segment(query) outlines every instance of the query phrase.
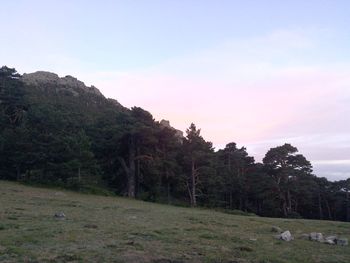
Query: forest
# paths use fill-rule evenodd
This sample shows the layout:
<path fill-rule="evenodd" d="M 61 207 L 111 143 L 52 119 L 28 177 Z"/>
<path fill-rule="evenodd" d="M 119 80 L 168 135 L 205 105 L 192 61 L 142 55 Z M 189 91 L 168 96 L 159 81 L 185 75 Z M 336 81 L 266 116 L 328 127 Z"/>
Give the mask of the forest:
<path fill-rule="evenodd" d="M 110 193 L 153 202 L 167 203 L 174 205 L 211 208 L 231 212 L 253 213 L 260 216 L 350 221 L 350 179 L 332 182 L 313 174 L 312 165 L 293 145 L 287 143 L 270 149 L 266 154 L 261 163 L 255 161 L 248 153 L 245 147 L 237 147 L 236 142 L 228 142 L 224 149 L 215 150 L 211 142 L 207 141 L 202 137 L 200 129 L 192 122 L 183 136 L 165 121 L 157 122 L 149 112 L 139 107 L 125 108 L 115 100 L 105 98 L 95 87 L 87 87 L 81 82 L 70 76 L 60 78 L 52 76 L 46 80 L 43 74 L 18 74 L 15 69 L 4 66 L 0 70 L 0 179 L 27 183 L 60 187 L 91 193 Z"/>

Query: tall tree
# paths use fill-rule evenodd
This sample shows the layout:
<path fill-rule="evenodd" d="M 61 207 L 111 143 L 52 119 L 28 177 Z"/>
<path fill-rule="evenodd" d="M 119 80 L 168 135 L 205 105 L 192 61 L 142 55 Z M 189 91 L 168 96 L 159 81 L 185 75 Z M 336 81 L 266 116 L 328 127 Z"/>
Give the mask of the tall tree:
<path fill-rule="evenodd" d="M 200 129 L 196 128 L 195 124 L 192 123 L 186 131 L 186 137 L 183 142 L 183 149 L 185 169 L 187 176 L 186 185 L 190 201 L 191 206 L 197 206 L 197 198 L 200 190 L 199 185 L 201 181 L 201 176 L 205 176 L 205 168 L 207 168 L 209 164 L 210 156 L 213 152 L 212 142 L 206 142 L 200 134 Z"/>
<path fill-rule="evenodd" d="M 28 138 L 28 131 L 25 126 L 23 121 L 27 108 L 24 98 L 24 93 L 25 95 L 23 84 L 19 79 L 20 76 L 15 69 L 4 66 L 0 68 L 0 178 L 13 179 L 19 180 L 28 160 L 25 151 L 30 143 L 30 138 Z"/>
<path fill-rule="evenodd" d="M 254 158 L 249 156 L 245 147 L 237 148 L 236 143 L 232 142 L 227 144 L 225 148 L 217 152 L 218 157 L 217 168 L 217 174 L 224 178 L 224 184 L 220 190 L 225 196 L 225 201 L 230 209 L 246 209 L 246 196 L 246 189 L 248 186 L 246 182 L 246 176 L 251 168 L 254 162 Z"/>
<path fill-rule="evenodd" d="M 270 175 L 274 179 L 281 203 L 281 209 L 284 216 L 286 217 L 293 212 L 292 195 L 291 191 L 293 190 L 293 182 L 298 179 L 298 175 L 299 176 L 307 174 L 311 174 L 312 170 L 311 163 L 302 155 L 297 153 L 298 149 L 289 144 L 284 144 L 284 145 L 272 148 L 267 152 L 263 160 L 264 165 L 266 166 L 268 170 Z"/>
<path fill-rule="evenodd" d="M 121 141 L 121 144 L 124 149 L 124 157 L 120 156 L 119 161 L 123 168 L 127 178 L 127 196 L 133 198 L 137 196 L 141 171 L 141 161 L 149 161 L 153 160 L 153 155 L 157 141 L 157 138 L 154 136 L 155 132 L 155 123 L 151 114 L 141 108 L 133 107 L 131 113 L 134 120 L 129 127 L 129 131 L 124 135 Z"/>
<path fill-rule="evenodd" d="M 176 130 L 168 127 L 160 127 L 160 128 L 157 134 L 158 141 L 157 148 L 157 159 L 159 167 L 161 185 L 164 185 L 165 190 L 166 194 L 167 203 L 171 203 L 171 194 L 172 190 L 175 186 L 176 177 L 176 173 L 179 173 L 180 168 L 177 162 L 177 156 L 180 150 L 181 144 L 176 136 Z"/>

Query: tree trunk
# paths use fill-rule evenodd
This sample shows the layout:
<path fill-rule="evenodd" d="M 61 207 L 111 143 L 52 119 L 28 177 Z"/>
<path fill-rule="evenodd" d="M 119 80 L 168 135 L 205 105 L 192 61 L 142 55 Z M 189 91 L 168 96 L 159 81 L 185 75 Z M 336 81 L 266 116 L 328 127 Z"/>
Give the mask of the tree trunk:
<path fill-rule="evenodd" d="M 171 204 L 171 200 L 170 189 L 170 183 L 168 180 L 167 185 L 167 200 L 168 204 Z"/>
<path fill-rule="evenodd" d="M 191 207 L 193 203 L 192 190 L 191 192 L 191 187 L 189 182 L 187 182 L 187 188 L 190 200 L 190 201 Z"/>
<path fill-rule="evenodd" d="M 258 200 L 257 214 L 260 215 L 262 214 L 262 208 L 263 200 Z"/>
<path fill-rule="evenodd" d="M 287 203 L 288 201 L 287 212 L 290 213 L 291 213 L 292 209 L 292 203 L 290 191 L 288 188 L 287 193 Z"/>
<path fill-rule="evenodd" d="M 319 192 L 318 196 L 318 200 L 319 212 L 319 218 L 322 219 L 323 219 L 323 213 L 321 203 L 321 196 Z"/>
<path fill-rule="evenodd" d="M 140 180 L 141 170 L 140 161 L 141 160 L 137 159 L 135 165 L 136 165 L 135 172 L 135 196 L 136 198 L 140 190 Z"/>
<path fill-rule="evenodd" d="M 16 168 L 16 177 L 17 181 L 19 181 L 21 176 L 20 165 L 17 165 Z"/>
<path fill-rule="evenodd" d="M 171 202 L 170 191 L 170 187 L 169 174 L 167 168 L 165 168 L 166 183 L 167 187 L 167 203 L 170 204 Z"/>
<path fill-rule="evenodd" d="M 191 194 L 192 198 L 191 202 L 191 206 L 194 207 L 197 205 L 196 198 L 196 178 L 195 163 L 193 159 L 192 161 L 191 178 Z"/>
<path fill-rule="evenodd" d="M 127 175 L 128 177 L 127 188 L 128 186 L 128 197 L 135 198 L 135 174 L 136 170 L 135 165 L 135 145 L 134 138 L 131 137 L 129 143 L 129 167 Z"/>
<path fill-rule="evenodd" d="M 78 181 L 80 184 L 81 178 L 81 158 L 82 160 L 81 155 L 82 155 L 81 152 L 81 146 L 79 146 L 79 160 L 78 175 Z"/>
<path fill-rule="evenodd" d="M 346 221 L 349 222 L 350 222 L 350 208 L 349 195 L 349 191 L 347 191 L 346 196 Z"/>
<path fill-rule="evenodd" d="M 78 181 L 80 184 L 81 180 L 81 168 L 79 164 L 78 171 Z"/>
<path fill-rule="evenodd" d="M 282 206 L 284 218 L 285 216 L 286 218 L 288 214 L 287 209 L 286 199 L 284 197 L 282 201 L 283 202 Z"/>
<path fill-rule="evenodd" d="M 332 220 L 332 216 L 331 211 L 328 200 L 326 198 L 325 201 L 327 209 L 328 215 L 328 219 Z"/>

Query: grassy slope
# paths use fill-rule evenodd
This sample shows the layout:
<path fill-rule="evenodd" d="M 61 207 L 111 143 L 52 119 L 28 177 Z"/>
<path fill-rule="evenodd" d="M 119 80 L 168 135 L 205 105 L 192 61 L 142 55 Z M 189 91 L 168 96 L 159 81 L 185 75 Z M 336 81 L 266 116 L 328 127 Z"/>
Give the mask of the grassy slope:
<path fill-rule="evenodd" d="M 56 190 L 30 187 L 4 181 L 0 181 L 0 262 L 170 262 L 350 262 L 350 247 L 331 246 L 297 238 L 289 243 L 276 240 L 270 231 L 273 224 L 289 230 L 296 236 L 314 231 L 330 234 L 336 234 L 350 238 L 350 223 L 307 220 L 293 220 L 238 216 L 200 209 L 182 208 L 131 200 L 123 198 L 94 196 Z M 54 212 L 63 211 L 67 219 L 62 221 L 53 218 Z"/>

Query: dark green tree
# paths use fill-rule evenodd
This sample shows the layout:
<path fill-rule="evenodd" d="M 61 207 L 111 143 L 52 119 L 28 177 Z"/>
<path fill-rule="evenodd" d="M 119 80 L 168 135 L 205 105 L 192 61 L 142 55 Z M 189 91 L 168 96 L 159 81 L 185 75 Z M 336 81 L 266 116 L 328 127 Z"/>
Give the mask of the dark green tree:
<path fill-rule="evenodd" d="M 251 170 L 254 162 L 254 158 L 249 156 L 245 147 L 237 148 L 236 143 L 233 142 L 226 145 L 225 149 L 217 151 L 217 157 L 218 157 L 216 165 L 217 175 L 222 178 L 223 185 L 219 190 L 222 194 L 224 199 L 223 201 L 226 207 L 232 209 L 237 209 L 246 210 L 247 206 L 247 176 Z"/>
<path fill-rule="evenodd" d="M 183 146 L 184 168 L 186 175 L 186 186 L 191 206 L 197 206 L 197 197 L 200 195 L 202 186 L 201 184 L 206 178 L 208 172 L 208 168 L 210 164 L 210 159 L 213 153 L 212 143 L 204 140 L 200 133 L 200 129 L 196 128 L 195 124 L 192 123 L 186 131 L 186 137 L 183 141 Z"/>
<path fill-rule="evenodd" d="M 142 172 L 141 169 L 142 162 L 153 161 L 153 156 L 157 142 L 157 138 L 155 136 L 155 123 L 151 114 L 138 107 L 133 107 L 131 113 L 131 115 L 134 120 L 128 128 L 128 132 L 123 136 L 120 143 L 123 154 L 118 158 L 123 169 L 126 175 L 127 183 L 127 196 L 132 198 L 136 197 L 139 190 L 140 181 Z"/>
<path fill-rule="evenodd" d="M 298 152 L 297 148 L 289 144 L 284 144 L 284 145 L 272 148 L 267 152 L 263 160 L 264 164 L 268 170 L 269 175 L 274 179 L 274 182 L 278 192 L 278 196 L 281 203 L 281 210 L 284 216 L 286 217 L 294 212 L 295 212 L 295 204 L 293 205 L 292 191 L 295 190 L 294 182 L 301 176 L 311 174 L 312 170 L 312 167 L 309 161 L 302 155 L 296 153 Z"/>

